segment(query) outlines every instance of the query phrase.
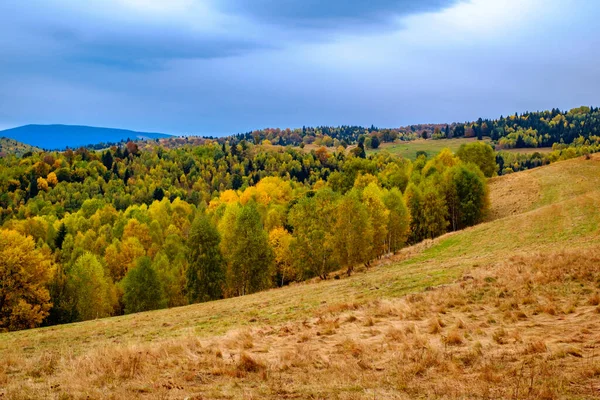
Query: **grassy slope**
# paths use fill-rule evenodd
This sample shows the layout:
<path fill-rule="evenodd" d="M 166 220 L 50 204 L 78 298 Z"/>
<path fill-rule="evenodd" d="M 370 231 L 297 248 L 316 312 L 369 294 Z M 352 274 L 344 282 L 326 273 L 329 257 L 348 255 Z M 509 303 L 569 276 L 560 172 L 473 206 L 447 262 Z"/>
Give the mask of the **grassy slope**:
<path fill-rule="evenodd" d="M 407 313 L 381 317 L 380 305 L 383 300 L 399 308 L 405 301 L 402 296 L 442 284 L 454 284 L 462 274 L 494 269 L 501 261 L 538 252 L 558 252 L 569 248 L 585 253 L 598 241 L 600 222 L 600 156 L 591 160 L 577 159 L 492 180 L 491 188 L 494 219 L 478 226 L 409 248 L 370 271 L 357 273 L 352 278 L 304 284 L 223 301 L 95 321 L 0 335 L 0 396 L 3 388 L 11 396 L 57 396 L 63 392 L 77 396 L 97 397 L 111 393 L 115 396 L 182 396 L 191 393 L 202 393 L 210 398 L 246 398 L 283 397 L 275 388 L 282 385 L 273 380 L 276 373 L 289 379 L 289 397 L 343 398 L 395 398 L 420 396 L 443 397 L 442 393 L 421 382 L 413 393 L 400 384 L 385 384 L 386 369 L 356 367 L 357 359 L 347 365 L 348 354 L 363 351 L 373 363 L 387 353 L 386 346 L 393 346 L 371 325 L 400 330 Z M 329 354 L 327 362 L 312 359 L 295 367 L 284 363 L 280 347 L 295 352 L 292 358 L 302 357 L 305 350 L 293 349 L 281 342 L 281 331 L 289 328 L 292 343 L 314 343 L 311 352 Z M 349 310 L 365 324 L 340 325 L 341 315 Z M 163 352 L 165 365 L 144 357 L 137 361 L 136 354 L 158 354 Z M 132 372 L 115 372 L 116 364 L 133 363 Z M 352 379 L 354 368 L 371 372 L 362 380 Z M 406 332 L 401 335 L 407 343 L 419 339 Z M 454 321 L 459 314 L 457 310 L 441 317 Z M 395 373 L 416 361 L 411 359 L 396 367 Z M 215 356 L 219 359 L 206 366 L 200 361 Z M 368 353 L 373 346 L 383 346 L 379 353 Z M 504 384 L 500 377 L 497 383 L 487 383 L 493 388 Z M 470 391 L 468 386 L 454 396 L 459 397 Z M 71 380 L 87 380 L 80 386 L 74 385 Z M 507 201 L 507 197 L 519 199 L 519 203 Z M 370 335 L 360 333 L 367 328 L 372 330 Z M 371 392 L 362 390 L 376 383 Z M 41 371 L 39 365 L 52 365 Z M 386 387 L 385 391 L 377 391 L 376 387 Z M 147 367 L 137 369 L 137 362 Z M 251 355 L 245 360 L 243 351 Z M 488 328 L 479 328 L 483 335 Z"/>

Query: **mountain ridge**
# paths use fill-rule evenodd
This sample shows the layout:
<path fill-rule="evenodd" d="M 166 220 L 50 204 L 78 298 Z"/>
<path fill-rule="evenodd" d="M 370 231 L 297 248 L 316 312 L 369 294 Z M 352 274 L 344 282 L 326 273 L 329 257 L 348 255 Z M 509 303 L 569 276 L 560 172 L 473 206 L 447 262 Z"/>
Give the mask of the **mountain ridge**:
<path fill-rule="evenodd" d="M 0 131 L 0 137 L 6 137 L 32 146 L 50 150 L 59 150 L 97 144 L 119 142 L 129 139 L 155 139 L 173 137 L 169 134 L 150 132 L 142 132 L 124 129 L 88 126 L 84 125 L 48 124 L 29 124 Z"/>

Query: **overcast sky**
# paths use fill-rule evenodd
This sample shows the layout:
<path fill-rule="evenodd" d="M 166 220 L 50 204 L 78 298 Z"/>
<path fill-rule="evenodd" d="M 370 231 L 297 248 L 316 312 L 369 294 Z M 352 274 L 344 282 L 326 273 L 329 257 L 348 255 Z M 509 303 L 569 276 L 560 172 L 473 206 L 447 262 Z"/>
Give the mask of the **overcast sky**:
<path fill-rule="evenodd" d="M 581 105 L 600 106 L 600 36 L 596 28 L 600 13 L 600 1 L 590 0 L 303 0 L 0 0 L 0 129 L 33 123 L 80 124 L 179 134 L 227 134 L 267 127 L 291 127 L 350 124 L 392 127 L 415 123 L 462 121 L 554 107 L 569 108 Z"/>

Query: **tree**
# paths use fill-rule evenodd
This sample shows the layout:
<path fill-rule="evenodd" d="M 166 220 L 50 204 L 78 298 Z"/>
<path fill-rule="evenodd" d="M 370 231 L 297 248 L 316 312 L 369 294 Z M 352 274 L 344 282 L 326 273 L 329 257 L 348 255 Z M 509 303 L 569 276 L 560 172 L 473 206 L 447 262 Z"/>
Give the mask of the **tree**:
<path fill-rule="evenodd" d="M 38 183 L 34 173 L 32 173 L 30 177 L 30 181 L 28 193 L 28 198 L 32 198 L 36 197 L 39 192 Z"/>
<path fill-rule="evenodd" d="M 423 229 L 425 236 L 432 239 L 446 233 L 448 223 L 446 219 L 448 213 L 444 198 L 437 189 L 430 185 L 425 188 L 423 195 L 423 220 L 424 224 Z"/>
<path fill-rule="evenodd" d="M 498 168 L 493 148 L 489 144 L 482 142 L 475 142 L 461 145 L 456 154 L 463 162 L 468 163 L 470 162 L 478 166 L 485 176 L 489 178 L 496 175 Z"/>
<path fill-rule="evenodd" d="M 293 258 L 291 250 L 292 236 L 289 232 L 282 227 L 278 227 L 270 231 L 269 236 L 269 243 L 272 248 L 274 253 L 276 272 L 274 276 L 276 283 L 280 287 L 296 279 L 296 272 L 293 266 Z"/>
<path fill-rule="evenodd" d="M 125 314 L 140 312 L 158 309 L 166 307 L 167 303 L 161 283 L 158 279 L 157 273 L 153 268 L 151 258 L 144 256 L 138 260 L 136 266 L 129 271 L 123 281 L 123 302 L 125 306 L 124 310 Z"/>
<path fill-rule="evenodd" d="M 378 137 L 376 136 L 372 136 L 371 143 L 371 148 L 374 149 L 378 149 L 380 145 L 380 141 Z"/>
<path fill-rule="evenodd" d="M 46 179 L 48 184 L 53 187 L 55 187 L 58 183 L 58 179 L 56 173 L 52 172 L 50 172 L 47 177 Z"/>
<path fill-rule="evenodd" d="M 359 143 L 356 147 L 351 150 L 351 152 L 355 157 L 365 159 L 366 157 L 366 153 L 365 151 L 364 140 L 363 143 Z"/>
<path fill-rule="evenodd" d="M 324 188 L 316 192 L 313 196 L 301 198 L 290 211 L 288 219 L 293 229 L 293 239 L 290 245 L 296 271 L 303 278 L 309 278 L 317 276 L 323 279 L 327 279 L 329 273 L 338 268 L 339 264 L 334 256 L 335 246 L 333 240 L 334 234 L 335 212 L 339 195 L 328 188 Z"/>
<path fill-rule="evenodd" d="M 85 252 L 82 256 L 79 257 L 69 272 L 67 272 L 68 286 L 77 320 L 81 321 L 106 317 L 112 315 L 116 301 L 116 295 L 110 279 L 105 275 L 104 268 L 95 255 L 89 252 Z"/>
<path fill-rule="evenodd" d="M 138 259 L 146 254 L 143 246 L 137 238 L 133 237 L 129 237 L 121 242 L 116 238 L 113 243 L 106 248 L 104 258 L 112 279 L 116 282 L 120 281 L 125 276 L 129 269 L 133 268 Z"/>
<path fill-rule="evenodd" d="M 107 170 L 111 170 L 113 166 L 114 160 L 112 153 L 109 149 L 102 154 L 102 162 L 104 166 L 105 166 Z"/>
<path fill-rule="evenodd" d="M 32 328 L 40 325 L 46 317 L 51 307 L 50 296 L 47 286 L 52 277 L 54 270 L 50 255 L 41 250 L 35 248 L 35 244 L 31 236 L 24 236 L 14 230 L 0 230 L 0 331 Z"/>
<path fill-rule="evenodd" d="M 56 236 L 54 243 L 56 248 L 58 249 L 62 249 L 63 244 L 67 234 L 67 230 L 66 226 L 63 221 L 61 224 Z"/>
<path fill-rule="evenodd" d="M 388 229 L 388 225 L 390 212 L 382 201 L 384 192 L 380 188 L 377 183 L 373 182 L 368 185 L 362 192 L 362 202 L 365 206 L 369 217 L 371 227 L 373 232 L 372 241 L 372 253 L 369 258 L 376 258 L 386 253 L 387 249 Z"/>
<path fill-rule="evenodd" d="M 410 216 L 401 192 L 397 188 L 394 188 L 384 193 L 383 201 L 389 212 L 388 224 L 387 228 L 388 236 L 387 240 L 388 252 L 394 253 L 403 247 L 407 240 L 410 227 Z"/>
<path fill-rule="evenodd" d="M 171 262 L 166 254 L 159 252 L 155 257 L 152 267 L 156 272 L 164 292 L 167 303 L 167 307 L 177 307 L 189 304 L 184 293 L 185 284 L 186 282 L 184 268 L 180 265 L 181 263 L 177 261 Z"/>
<path fill-rule="evenodd" d="M 466 165 L 462 163 L 448 170 L 445 174 L 445 194 L 449 215 L 448 215 L 452 229 L 457 230 L 474 225 L 482 221 L 486 213 L 489 206 L 488 190 L 483 174 L 478 167 L 473 164 Z"/>
<path fill-rule="evenodd" d="M 158 187 L 154 189 L 153 194 L 153 199 L 158 201 L 162 201 L 162 200 L 165 196 L 164 190 L 160 187 Z"/>
<path fill-rule="evenodd" d="M 425 227 L 425 217 L 423 207 L 423 196 L 420 190 L 414 183 L 410 183 L 404 193 L 405 201 L 410 213 L 410 227 L 409 242 L 413 244 L 417 243 L 426 238 Z"/>
<path fill-rule="evenodd" d="M 270 284 L 269 279 L 273 262 L 273 254 L 268 242 L 268 237 L 263 228 L 260 215 L 254 202 L 250 202 L 240 210 L 235 223 L 234 234 L 235 239 L 230 250 L 232 254 L 228 280 L 231 288 L 238 295 L 245 295 L 268 288 Z"/>
<path fill-rule="evenodd" d="M 336 208 L 336 218 L 334 228 L 335 234 L 333 239 L 336 256 L 340 265 L 347 268 L 347 274 L 350 275 L 353 271 L 356 264 L 369 262 L 372 250 L 373 231 L 366 207 L 361 203 L 354 193 L 350 192 L 348 195 L 343 196 Z"/>
<path fill-rule="evenodd" d="M 221 239 L 218 231 L 207 215 L 200 211 L 191 228 L 188 240 L 189 256 L 189 265 L 186 272 L 186 290 L 188 298 L 190 302 L 203 302 L 218 299 L 222 297 L 222 288 L 225 278 L 225 263 L 220 248 L 220 243 Z"/>

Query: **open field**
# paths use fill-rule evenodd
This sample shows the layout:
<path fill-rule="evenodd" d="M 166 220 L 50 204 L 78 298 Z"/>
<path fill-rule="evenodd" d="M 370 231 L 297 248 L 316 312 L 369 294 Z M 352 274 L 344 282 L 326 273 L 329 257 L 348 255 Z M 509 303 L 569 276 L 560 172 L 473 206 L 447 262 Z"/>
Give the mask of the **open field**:
<path fill-rule="evenodd" d="M 511 398 L 520 399 L 597 398 L 600 394 L 600 203 L 600 155 L 588 160 L 578 159 L 493 179 L 490 186 L 493 209 L 486 223 L 408 248 L 349 278 L 302 284 L 243 297 L 167 310 L 0 335 L 0 398 L 188 398 L 193 399 L 326 398 L 352 399 L 467 398 Z"/>
<path fill-rule="evenodd" d="M 434 140 L 430 139 L 426 140 L 420 139 L 412 141 L 389 143 L 384 143 L 376 150 L 367 150 L 367 154 L 371 154 L 385 150 L 393 154 L 400 155 L 403 157 L 415 161 L 417 152 L 424 151 L 431 157 L 439 153 L 443 148 L 448 148 L 455 153 L 461 145 L 477 141 L 477 138 L 457 138 L 455 139 L 446 139 Z M 521 148 L 515 149 L 500 150 L 506 152 L 524 154 L 531 154 L 538 152 L 542 154 L 551 152 L 553 148 Z M 489 142 L 489 138 L 484 138 L 484 142 Z"/>
<path fill-rule="evenodd" d="M 424 151 L 431 157 L 439 153 L 443 148 L 448 148 L 455 153 L 461 145 L 477 141 L 477 138 L 457 138 L 455 139 L 446 139 L 434 140 L 430 139 L 426 140 L 420 139 L 412 141 L 401 141 L 394 143 L 384 143 L 376 150 L 367 150 L 367 154 L 371 154 L 385 150 L 392 154 L 399 155 L 403 157 L 414 161 L 417 156 L 417 152 Z"/>

